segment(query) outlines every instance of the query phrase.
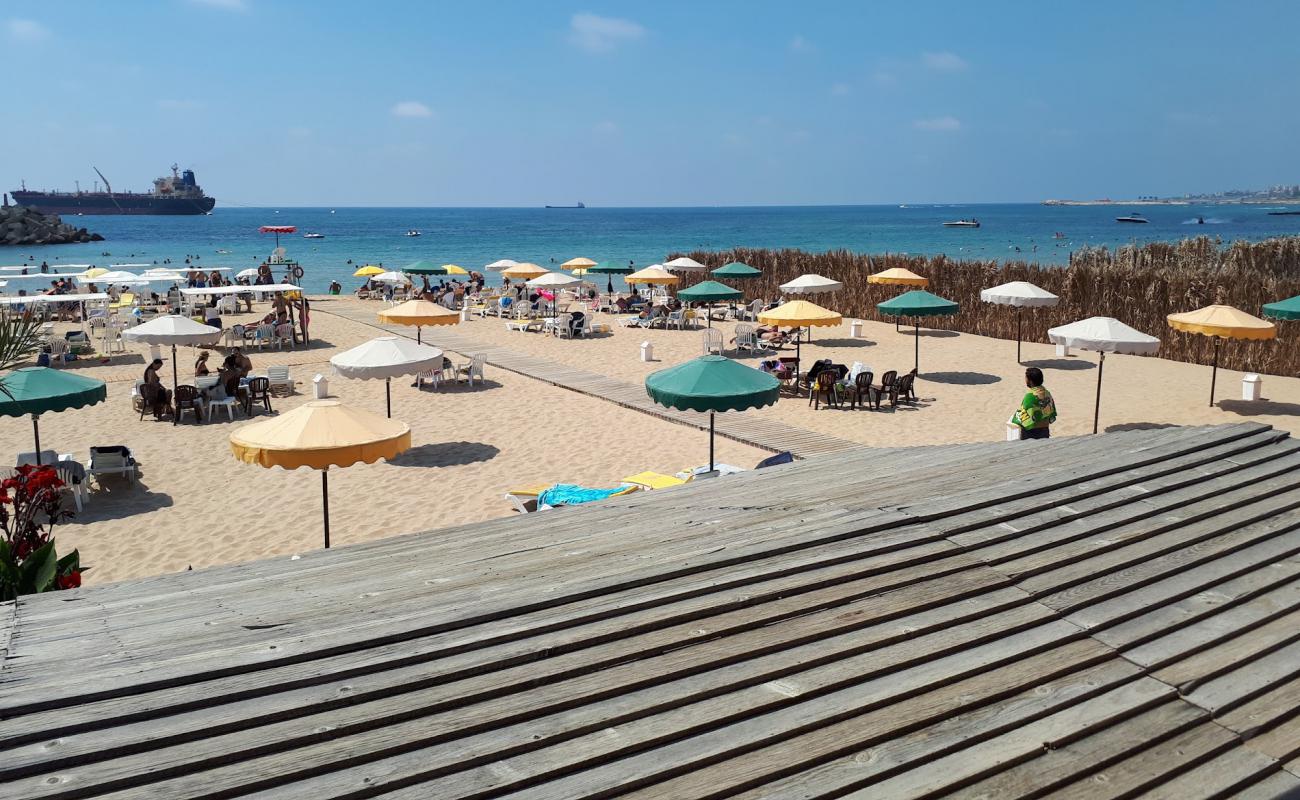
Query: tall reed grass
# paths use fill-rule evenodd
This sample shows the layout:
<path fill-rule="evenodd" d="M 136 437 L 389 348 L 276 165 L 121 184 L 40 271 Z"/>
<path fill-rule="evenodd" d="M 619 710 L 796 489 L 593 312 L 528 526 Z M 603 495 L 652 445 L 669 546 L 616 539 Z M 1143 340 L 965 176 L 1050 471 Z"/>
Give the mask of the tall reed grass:
<path fill-rule="evenodd" d="M 804 273 L 815 273 L 843 282 L 843 291 L 810 298 L 851 318 L 888 321 L 876 312 L 876 304 L 905 291 L 906 287 L 868 284 L 868 274 L 899 266 L 929 278 L 931 292 L 958 302 L 962 311 L 954 316 L 927 318 L 922 325 L 1014 340 L 1017 320 L 1014 308 L 980 302 L 980 290 L 1019 279 L 1036 284 L 1062 298 L 1057 307 L 1022 311 L 1024 340 L 1046 343 L 1049 328 L 1092 316 L 1110 316 L 1161 339 L 1160 357 L 1208 365 L 1213 353 L 1212 338 L 1175 331 L 1167 326 L 1166 315 L 1217 303 L 1232 305 L 1259 317 L 1262 304 L 1300 295 L 1300 236 L 1222 245 L 1206 236 L 1173 243 L 1154 243 L 1117 249 L 1087 248 L 1074 252 L 1068 268 L 1017 261 L 952 260 L 944 256 L 868 255 L 841 250 L 822 253 L 744 248 L 718 252 L 671 253 L 668 258 L 687 255 L 714 268 L 730 261 L 741 261 L 762 270 L 763 276 L 732 284 L 745 291 L 746 299 L 777 297 L 780 285 Z M 1220 350 L 1221 367 L 1285 375 L 1300 375 L 1300 323 L 1279 321 L 1278 339 L 1268 341 L 1225 340 Z M 681 288 L 709 276 L 686 276 Z"/>

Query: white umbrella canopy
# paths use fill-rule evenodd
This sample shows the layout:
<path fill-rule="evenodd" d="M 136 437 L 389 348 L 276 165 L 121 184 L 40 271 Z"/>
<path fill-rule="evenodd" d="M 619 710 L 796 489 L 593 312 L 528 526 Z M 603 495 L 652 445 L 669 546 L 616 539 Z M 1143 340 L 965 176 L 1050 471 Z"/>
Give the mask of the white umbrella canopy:
<path fill-rule="evenodd" d="M 411 282 L 408 276 L 402 273 L 393 271 L 389 271 L 373 276 L 371 280 L 384 283 L 403 284 L 408 284 Z"/>
<path fill-rule="evenodd" d="M 662 266 L 669 271 L 678 272 L 699 272 L 706 271 L 708 267 L 688 257 L 683 256 L 664 263 Z"/>
<path fill-rule="evenodd" d="M 1021 363 L 1021 319 L 1020 308 L 1053 307 L 1059 303 L 1059 297 L 1031 283 L 1023 281 L 1014 281 L 981 291 L 981 300 L 988 303 L 1013 306 L 1016 310 L 1017 326 L 1017 362 Z"/>
<path fill-rule="evenodd" d="M 124 339 L 154 345 L 171 345 L 173 370 L 173 391 L 178 386 L 178 375 L 176 361 L 176 346 L 181 345 L 212 345 L 218 341 L 222 333 L 220 329 L 205 325 L 183 315 L 163 315 L 124 331 L 122 335 Z"/>
<path fill-rule="evenodd" d="M 1049 339 L 1054 343 L 1099 352 L 1098 376 L 1093 433 L 1098 432 L 1102 375 L 1106 353 L 1149 355 L 1157 352 L 1160 342 L 1158 338 L 1141 332 L 1113 318 L 1094 317 L 1048 330 Z"/>
<path fill-rule="evenodd" d="M 107 284 L 145 284 L 149 282 L 149 278 L 144 278 L 137 274 L 122 270 L 110 270 L 99 275 L 93 278 L 86 278 L 83 276 L 76 276 L 73 278 L 79 282 L 93 282 Z"/>
<path fill-rule="evenodd" d="M 510 259 L 501 259 L 485 266 L 485 269 L 492 271 L 501 271 L 517 265 L 519 263 Z"/>
<path fill-rule="evenodd" d="M 386 403 L 388 415 L 391 418 L 391 378 L 417 374 L 442 367 L 443 361 L 443 351 L 437 348 L 417 343 L 404 337 L 384 336 L 373 339 L 330 358 L 330 362 L 336 373 L 346 378 L 365 380 L 384 380 L 386 385 Z"/>
<path fill-rule="evenodd" d="M 782 292 L 788 294 L 816 294 L 837 291 L 843 288 L 843 283 L 815 274 L 804 274 L 793 280 L 784 284 L 779 287 Z"/>
<path fill-rule="evenodd" d="M 527 281 L 526 285 L 531 288 L 545 288 L 556 290 L 561 287 L 570 287 L 583 283 L 580 278 L 560 272 L 550 272 Z M 558 290 L 552 295 L 552 315 L 556 313 L 556 303 L 558 299 Z"/>
<path fill-rule="evenodd" d="M 253 268 L 243 270 L 236 274 L 235 278 L 254 278 L 258 277 L 259 273 L 258 269 Z"/>

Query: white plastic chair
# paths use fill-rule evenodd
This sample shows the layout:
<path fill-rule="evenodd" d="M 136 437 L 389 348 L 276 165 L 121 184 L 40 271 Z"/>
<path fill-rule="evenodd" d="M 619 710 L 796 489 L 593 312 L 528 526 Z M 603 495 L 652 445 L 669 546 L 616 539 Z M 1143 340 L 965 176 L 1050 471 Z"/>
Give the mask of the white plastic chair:
<path fill-rule="evenodd" d="M 222 409 L 226 411 L 228 420 L 233 421 L 235 417 L 235 412 L 238 406 L 238 399 L 227 395 L 224 385 L 218 382 L 215 386 L 210 389 L 206 406 L 205 416 L 209 422 L 214 420 L 214 409 Z"/>
<path fill-rule="evenodd" d="M 723 355 L 723 335 L 721 330 L 712 328 L 706 328 L 701 331 L 703 347 L 703 354 L 708 355 L 716 351 L 717 355 Z"/>
<path fill-rule="evenodd" d="M 51 338 L 48 343 L 50 350 L 50 363 L 52 364 L 57 361 L 66 364 L 69 350 L 68 342 L 65 339 Z"/>
<path fill-rule="evenodd" d="M 268 388 L 272 393 L 276 393 L 281 390 L 288 394 L 292 394 L 294 390 L 294 383 L 290 376 L 289 366 L 268 366 L 267 370 Z"/>
<path fill-rule="evenodd" d="M 137 467 L 128 447 L 108 449 L 97 447 L 90 447 L 90 465 L 87 469 L 87 474 L 94 477 L 98 480 L 102 475 L 125 475 L 131 483 L 135 483 Z"/>
<path fill-rule="evenodd" d="M 456 379 L 459 381 L 461 374 L 465 375 L 470 386 L 473 387 L 476 378 L 480 381 L 485 380 L 484 376 L 485 358 L 484 354 L 475 354 L 467 365 L 458 365 L 455 371 Z"/>
<path fill-rule="evenodd" d="M 293 325 L 286 323 L 274 327 L 274 340 L 276 348 L 279 349 L 282 345 L 286 345 L 292 350 L 294 346 L 293 333 Z"/>
<path fill-rule="evenodd" d="M 763 352 L 768 349 L 757 336 L 755 326 L 749 323 L 738 323 L 735 328 L 735 342 L 737 351 Z"/>
<path fill-rule="evenodd" d="M 267 346 L 275 343 L 275 326 L 269 323 L 265 323 L 257 326 L 254 337 L 254 342 L 259 349 L 263 349 Z"/>

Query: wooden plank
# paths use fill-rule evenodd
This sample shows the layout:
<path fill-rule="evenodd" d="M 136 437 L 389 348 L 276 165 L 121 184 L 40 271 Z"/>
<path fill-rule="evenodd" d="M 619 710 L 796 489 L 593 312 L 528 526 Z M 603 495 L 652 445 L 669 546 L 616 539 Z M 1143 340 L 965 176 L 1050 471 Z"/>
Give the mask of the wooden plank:
<path fill-rule="evenodd" d="M 1300 756 L 1300 720 L 1295 718 L 1298 708 L 1294 705 L 1277 709 L 1281 712 L 1269 720 L 1268 730 L 1255 730 L 1247 743 L 1250 748 L 1272 758 L 1280 760 L 1289 760 Z M 1289 695 L 1279 692 L 1271 692 L 1264 696 L 1276 699 L 1289 699 Z"/>
<path fill-rule="evenodd" d="M 1275 771 L 1256 783 L 1237 788 L 1232 796 L 1237 800 L 1274 800 L 1278 798 L 1300 796 L 1300 779 L 1286 771 Z"/>
<path fill-rule="evenodd" d="M 1182 772 L 1157 785 L 1147 789 L 1143 796 L 1152 800 L 1185 800 L 1190 797 L 1207 798 L 1236 798 L 1240 790 L 1278 772 L 1281 768 L 1277 761 L 1245 747 L 1236 747 L 1220 754 L 1213 759 Z"/>
<path fill-rule="evenodd" d="M 1211 679 L 1198 684 L 1191 691 L 1184 693 L 1185 699 L 1211 711 L 1217 715 L 1258 696 L 1295 678 L 1300 671 L 1300 642 L 1295 642 L 1249 661 L 1243 662 Z"/>
<path fill-rule="evenodd" d="M 1125 657 L 1153 671 L 1153 676 L 1186 691 L 1233 668 L 1237 664 L 1270 652 L 1300 638 L 1300 587 L 1292 586 L 1288 596 L 1281 598 L 1271 593 L 1142 646 L 1125 651 Z M 1278 603 L 1288 603 L 1279 608 Z"/>
<path fill-rule="evenodd" d="M 1217 717 L 1218 723 L 1238 733 L 1245 739 L 1249 740 L 1300 715 L 1300 676 L 1280 685 Z M 1287 754 L 1264 750 L 1267 754 L 1280 758 Z M 1253 740 L 1251 746 L 1257 746 Z"/>

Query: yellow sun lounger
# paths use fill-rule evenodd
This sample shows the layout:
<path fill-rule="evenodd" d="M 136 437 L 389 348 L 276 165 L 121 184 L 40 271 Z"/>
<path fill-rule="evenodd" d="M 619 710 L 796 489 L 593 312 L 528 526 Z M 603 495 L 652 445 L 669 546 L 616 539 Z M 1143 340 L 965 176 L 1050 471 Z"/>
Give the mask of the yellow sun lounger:
<path fill-rule="evenodd" d="M 541 493 L 555 485 L 554 483 L 543 483 L 518 488 L 507 491 L 504 496 L 519 513 L 529 513 L 537 510 L 536 502 Z M 610 497 L 623 496 L 640 490 L 644 487 L 638 485 L 627 485 L 620 491 L 610 495 Z"/>
<path fill-rule="evenodd" d="M 641 487 L 648 490 L 653 490 L 673 487 L 682 485 L 690 481 L 690 477 L 685 479 L 651 471 L 646 471 L 622 479 L 623 483 Z"/>

